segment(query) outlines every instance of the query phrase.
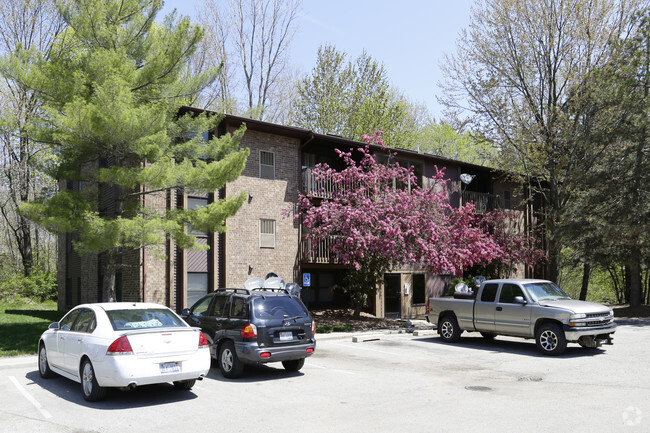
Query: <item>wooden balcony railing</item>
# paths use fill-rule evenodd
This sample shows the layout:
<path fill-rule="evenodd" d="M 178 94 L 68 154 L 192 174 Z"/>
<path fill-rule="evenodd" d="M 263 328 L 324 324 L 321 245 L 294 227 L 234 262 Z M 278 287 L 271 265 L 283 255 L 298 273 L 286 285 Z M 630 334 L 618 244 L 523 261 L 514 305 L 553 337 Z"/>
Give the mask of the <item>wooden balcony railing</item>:
<path fill-rule="evenodd" d="M 483 214 L 489 211 L 503 208 L 503 204 L 500 196 L 492 194 L 482 193 L 471 191 L 464 191 L 462 194 L 462 200 L 463 204 L 468 203 L 473 203 L 475 206 L 475 212 L 479 214 Z"/>
<path fill-rule="evenodd" d="M 330 249 L 331 239 L 325 239 L 320 241 L 315 244 L 310 240 L 306 239 L 302 239 L 300 253 L 302 261 L 306 263 L 331 264 L 339 263 L 338 258 L 334 255 L 331 254 Z"/>

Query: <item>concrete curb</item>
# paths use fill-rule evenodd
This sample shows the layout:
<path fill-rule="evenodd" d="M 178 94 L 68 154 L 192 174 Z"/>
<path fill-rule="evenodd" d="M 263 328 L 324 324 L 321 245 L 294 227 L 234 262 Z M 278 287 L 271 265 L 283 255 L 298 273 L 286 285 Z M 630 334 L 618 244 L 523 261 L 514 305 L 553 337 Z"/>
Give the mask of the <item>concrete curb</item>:
<path fill-rule="evenodd" d="M 0 357 L 0 369 L 4 369 L 20 367 L 27 367 L 32 366 L 38 368 L 38 355 L 26 355 L 28 356 L 4 357 Z"/>

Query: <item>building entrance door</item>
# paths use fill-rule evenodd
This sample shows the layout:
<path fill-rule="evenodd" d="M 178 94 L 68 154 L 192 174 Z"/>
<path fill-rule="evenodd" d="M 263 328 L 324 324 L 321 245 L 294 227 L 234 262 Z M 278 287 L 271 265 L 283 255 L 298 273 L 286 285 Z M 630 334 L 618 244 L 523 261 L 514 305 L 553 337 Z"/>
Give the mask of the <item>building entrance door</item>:
<path fill-rule="evenodd" d="M 385 312 L 385 316 L 388 318 L 401 318 L 401 274 L 385 274 L 384 279 Z"/>

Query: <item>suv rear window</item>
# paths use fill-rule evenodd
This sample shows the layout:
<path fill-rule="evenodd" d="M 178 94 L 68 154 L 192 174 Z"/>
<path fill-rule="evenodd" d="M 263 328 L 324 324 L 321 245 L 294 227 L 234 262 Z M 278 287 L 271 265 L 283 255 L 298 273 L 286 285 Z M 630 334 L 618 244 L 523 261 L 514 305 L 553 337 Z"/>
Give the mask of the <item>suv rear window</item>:
<path fill-rule="evenodd" d="M 262 319 L 281 319 L 285 317 L 303 317 L 308 314 L 301 302 L 293 298 L 286 296 L 273 296 L 275 297 L 257 298 L 253 300 L 253 313 L 255 318 Z"/>

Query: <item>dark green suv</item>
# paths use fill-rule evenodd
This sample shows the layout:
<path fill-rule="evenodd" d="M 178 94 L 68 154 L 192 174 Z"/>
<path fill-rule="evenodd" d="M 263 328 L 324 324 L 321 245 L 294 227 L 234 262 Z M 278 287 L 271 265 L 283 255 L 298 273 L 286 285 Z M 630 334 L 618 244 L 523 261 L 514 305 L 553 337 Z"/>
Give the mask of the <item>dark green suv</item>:
<path fill-rule="evenodd" d="M 246 289 L 219 289 L 203 297 L 190 308 L 183 310 L 182 316 L 189 325 L 200 327 L 209 340 L 211 356 L 217 360 L 222 376 L 229 378 L 238 377 L 243 371 L 244 364 L 257 364 L 275 362 L 281 362 L 287 371 L 298 371 L 303 367 L 305 358 L 311 355 L 315 349 L 315 324 L 308 311 L 300 299 L 284 289 L 269 289 L 261 288 L 252 290 Z"/>

